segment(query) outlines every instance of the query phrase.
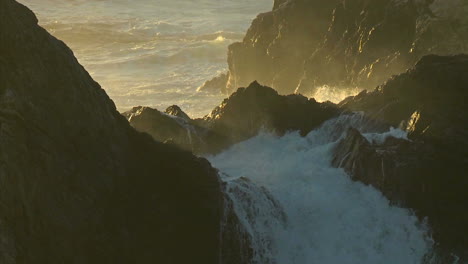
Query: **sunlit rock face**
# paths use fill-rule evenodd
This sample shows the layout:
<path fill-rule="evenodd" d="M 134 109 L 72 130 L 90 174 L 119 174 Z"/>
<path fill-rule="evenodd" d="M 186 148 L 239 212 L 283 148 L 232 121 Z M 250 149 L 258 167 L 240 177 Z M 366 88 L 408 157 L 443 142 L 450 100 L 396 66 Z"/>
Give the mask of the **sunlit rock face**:
<path fill-rule="evenodd" d="M 207 161 L 167 144 L 157 143 L 151 137 L 135 131 L 116 110 L 113 102 L 77 61 L 69 48 L 37 25 L 37 20 L 32 11 L 12 0 L 0 0 L 0 141 L 0 263 L 218 263 L 221 212 L 223 199 L 217 173 Z"/>
<path fill-rule="evenodd" d="M 367 141 L 356 129 L 350 129 L 345 137 L 335 149 L 334 165 L 345 169 L 355 179 L 374 186 L 381 190 L 388 198 L 394 202 L 413 209 L 422 218 L 426 217 L 433 231 L 434 238 L 446 256 L 455 253 L 466 260 L 468 250 L 467 229 L 468 215 L 465 210 L 468 206 L 468 178 L 466 172 L 468 168 L 468 133 L 467 126 L 468 122 L 466 101 L 468 97 L 468 55 L 448 56 L 450 57 L 429 56 L 423 57 L 414 68 L 405 73 L 391 79 L 377 90 L 369 93 L 364 92 L 341 103 L 342 108 L 355 111 L 364 111 L 369 119 L 391 125 L 407 131 L 409 140 L 398 139 L 390 137 L 382 142 Z M 453 263 L 447 260 L 440 263 Z"/>
<path fill-rule="evenodd" d="M 226 89 L 231 92 L 240 87 L 246 86 L 254 80 L 278 90 L 283 93 L 293 92 L 301 78 L 304 61 L 310 56 L 322 39 L 327 30 L 332 15 L 332 11 L 338 0 L 327 1 L 311 0 L 297 0 L 293 1 L 275 1 L 273 11 L 261 14 L 253 21 L 242 42 L 233 44 L 229 47 L 228 56 L 228 61 L 230 73 Z"/>
<path fill-rule="evenodd" d="M 429 54 L 450 55 L 468 51 L 468 38 L 467 29 L 468 5 L 466 1 L 408 1 L 386 0 L 364 1 L 365 0 L 317 1 L 290 0 L 292 1 L 275 1 L 273 11 L 259 15 L 253 22 L 243 41 L 230 45 L 228 61 L 230 72 L 226 90 L 233 92 L 238 87 L 246 85 L 255 79 L 261 83 L 270 86 L 284 94 L 296 92 L 313 96 L 318 86 L 343 87 L 343 89 L 372 89 L 393 75 L 400 73 L 411 67 L 423 56 Z"/>

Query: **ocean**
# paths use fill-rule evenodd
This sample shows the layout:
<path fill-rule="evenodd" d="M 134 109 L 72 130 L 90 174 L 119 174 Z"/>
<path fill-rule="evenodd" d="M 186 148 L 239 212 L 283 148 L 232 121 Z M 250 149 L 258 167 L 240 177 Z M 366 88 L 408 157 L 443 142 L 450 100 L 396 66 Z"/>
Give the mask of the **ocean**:
<path fill-rule="evenodd" d="M 47 29 L 53 35 L 62 40 L 72 49 L 79 61 L 89 72 L 93 78 L 101 84 L 121 112 L 126 111 L 135 106 L 149 106 L 164 111 L 166 107 L 174 104 L 178 105 L 192 117 L 201 117 L 207 114 L 223 100 L 224 95 L 196 91 L 205 81 L 227 70 L 227 45 L 237 41 L 241 41 L 252 20 L 257 14 L 271 10 L 274 0 L 82 0 L 19 0 L 34 11 L 38 17 L 40 25 Z"/>

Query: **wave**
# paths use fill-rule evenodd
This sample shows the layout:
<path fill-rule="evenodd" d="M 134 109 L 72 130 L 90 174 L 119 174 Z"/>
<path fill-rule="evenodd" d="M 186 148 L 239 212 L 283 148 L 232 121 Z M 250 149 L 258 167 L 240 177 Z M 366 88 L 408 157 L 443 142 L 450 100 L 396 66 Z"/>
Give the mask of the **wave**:
<path fill-rule="evenodd" d="M 320 128 L 302 138 L 297 132 L 280 137 L 264 133 L 252 139 L 234 146 L 226 151 L 209 159 L 223 174 L 223 178 L 228 187 L 227 191 L 234 204 L 234 208 L 253 241 L 254 263 L 289 263 L 293 264 L 316 263 L 328 264 L 339 263 L 410 263 L 419 264 L 431 252 L 433 244 L 426 224 L 418 221 L 417 217 L 409 210 L 394 206 L 378 191 L 372 187 L 351 180 L 342 169 L 333 168 L 330 164 L 332 150 L 344 129 L 350 125 L 360 127 L 360 115 L 342 117 L 327 122 Z M 266 199 L 264 192 L 258 192 L 259 188 L 263 188 L 271 194 L 272 199 Z M 272 200 L 278 201 L 277 210 L 272 210 Z M 395 130 L 388 132 L 400 136 Z M 278 209 L 284 212 L 284 220 Z M 263 244 L 257 241 L 268 241 Z"/>

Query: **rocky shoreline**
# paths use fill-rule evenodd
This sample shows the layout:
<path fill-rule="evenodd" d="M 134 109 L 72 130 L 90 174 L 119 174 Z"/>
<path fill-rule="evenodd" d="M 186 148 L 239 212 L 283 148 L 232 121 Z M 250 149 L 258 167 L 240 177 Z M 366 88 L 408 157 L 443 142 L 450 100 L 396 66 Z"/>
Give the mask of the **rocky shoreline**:
<path fill-rule="evenodd" d="M 261 131 L 269 131 L 281 135 L 288 131 L 300 131 L 301 135 L 305 135 L 325 121 L 342 114 L 346 115 L 353 112 L 363 112 L 369 131 L 382 132 L 392 127 L 407 131 L 409 140 L 388 137 L 384 142 L 369 142 L 354 127 L 349 127 L 347 134 L 336 147 L 332 164 L 337 167 L 344 168 L 353 179 L 373 186 L 378 189 L 391 201 L 400 206 L 413 209 L 422 221 L 426 219 L 430 226 L 438 249 L 465 257 L 468 247 L 466 223 L 468 218 L 463 209 L 468 208 L 468 197 L 466 191 L 468 180 L 464 172 L 468 169 L 468 155 L 466 103 L 468 96 L 468 77 L 468 55 L 448 56 L 439 56 L 431 55 L 422 58 L 414 68 L 389 80 L 372 92 L 365 91 L 356 96 L 348 98 L 337 105 L 330 103 L 317 103 L 300 95 L 281 96 L 272 89 L 254 82 L 246 88 L 241 88 L 225 101 L 209 115 L 202 119 L 186 119 L 186 124 L 192 124 L 190 129 L 201 131 L 196 135 L 217 135 L 215 136 L 198 136 L 194 142 L 205 146 L 195 148 L 204 150 L 199 153 L 215 153 L 236 143 L 257 135 Z M 136 123 L 131 117 L 130 124 L 138 130 L 144 131 L 147 124 Z M 164 123 L 153 121 L 154 131 L 158 131 L 157 127 L 168 128 Z M 171 142 L 183 147 L 185 140 L 174 137 Z M 156 115 L 161 115 L 157 110 L 147 109 L 142 115 L 155 111 Z M 157 133 L 148 131 L 155 138 L 161 140 Z"/>
<path fill-rule="evenodd" d="M 342 168 L 355 180 L 374 186 L 393 203 L 413 210 L 420 220 L 427 219 L 443 263 L 453 254 L 468 261 L 468 212 L 468 176 L 467 106 L 468 92 L 468 56 L 422 56 L 427 50 L 411 59 L 419 61 L 411 69 L 390 79 L 376 89 L 348 98 L 339 104 L 321 103 L 299 94 L 281 95 L 293 91 L 302 76 L 279 69 L 262 68 L 263 58 L 275 67 L 276 61 L 285 67 L 314 50 L 293 47 L 301 53 L 286 59 L 273 56 L 275 47 L 297 42 L 305 29 L 297 24 L 312 12 L 320 12 L 312 26 L 316 36 L 321 34 L 331 41 L 334 32 L 342 32 L 341 13 L 353 22 L 359 15 L 368 31 L 373 27 L 378 3 L 400 16 L 385 18 L 400 21 L 400 27 L 415 23 L 413 13 L 422 8 L 410 0 L 395 6 L 388 1 L 347 1 L 337 6 L 333 0 L 319 7 L 319 1 L 275 1 L 274 12 L 259 15 L 242 44 L 234 44 L 230 50 L 230 70 L 228 90 L 240 87 L 204 118 L 192 119 L 177 106 L 171 106 L 164 112 L 146 107 L 136 107 L 123 114 L 118 113 L 113 102 L 78 62 L 68 47 L 37 25 L 37 19 L 30 10 L 13 0 L 0 0 L 0 184 L 0 263 L 194 263 L 250 263 L 252 255 L 249 238 L 236 216 L 217 171 L 206 159 L 193 155 L 214 154 L 265 131 L 281 135 L 298 130 L 303 137 L 329 119 L 358 111 L 362 112 L 370 131 L 383 131 L 391 126 L 408 132 L 408 139 L 387 138 L 382 142 L 371 142 L 353 127 L 347 128 L 347 133 L 334 148 L 333 166 Z M 355 52 L 348 54 L 355 73 L 369 67 L 368 61 L 398 53 L 400 48 L 385 48 L 382 54 L 376 51 L 383 40 L 378 37 L 394 31 L 396 24 L 388 22 L 376 29 L 359 55 L 366 57 L 363 63 L 356 63 Z M 372 86 L 390 73 L 408 66 L 402 68 L 385 65 L 376 76 L 367 78 L 365 86 Z M 342 53 L 338 52 L 325 62 L 316 58 L 325 72 Z M 250 72 L 251 68 L 265 70 L 254 77 L 260 81 L 251 82 L 241 71 Z M 304 43 L 318 45 L 324 42 L 314 37 Z M 237 65 L 235 57 L 243 51 L 245 61 Z M 327 31 L 324 27 L 332 16 L 335 24 Z M 404 40 L 392 42 L 408 48 L 406 34 Z M 251 53 L 264 57 L 251 64 Z M 277 28 L 281 28 L 281 38 L 276 38 Z M 350 82 L 334 75 L 333 80 Z M 347 51 L 356 49 L 354 40 Z M 335 41 L 345 43 L 348 37 Z M 400 52 L 398 58 L 408 58 Z M 360 75 L 350 75 L 355 81 Z M 272 85 L 276 90 L 260 84 Z M 298 68 L 287 68 L 296 73 Z"/>

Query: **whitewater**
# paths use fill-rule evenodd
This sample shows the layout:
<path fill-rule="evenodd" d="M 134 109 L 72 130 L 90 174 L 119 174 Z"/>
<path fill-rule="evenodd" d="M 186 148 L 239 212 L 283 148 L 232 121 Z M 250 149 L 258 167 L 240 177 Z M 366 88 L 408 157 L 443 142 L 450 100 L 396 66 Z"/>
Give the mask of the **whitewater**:
<path fill-rule="evenodd" d="M 228 195 L 233 202 L 235 212 L 252 241 L 255 263 L 284 263 L 297 264 L 318 263 L 323 264 L 346 263 L 352 264 L 403 263 L 430 263 L 427 259 L 432 250 L 433 244 L 427 224 L 418 220 L 411 211 L 393 205 L 375 188 L 354 181 L 342 170 L 331 166 L 332 152 L 337 143 L 344 135 L 347 127 L 352 126 L 361 130 L 369 141 L 379 144 L 389 137 L 395 137 L 406 139 L 406 132 L 391 128 L 385 133 L 369 133 L 362 125 L 362 114 L 342 116 L 327 122 L 303 138 L 295 131 L 280 137 L 270 133 L 262 133 L 256 137 L 236 145 L 218 155 L 209 157 L 210 162 L 221 171 Z"/>

